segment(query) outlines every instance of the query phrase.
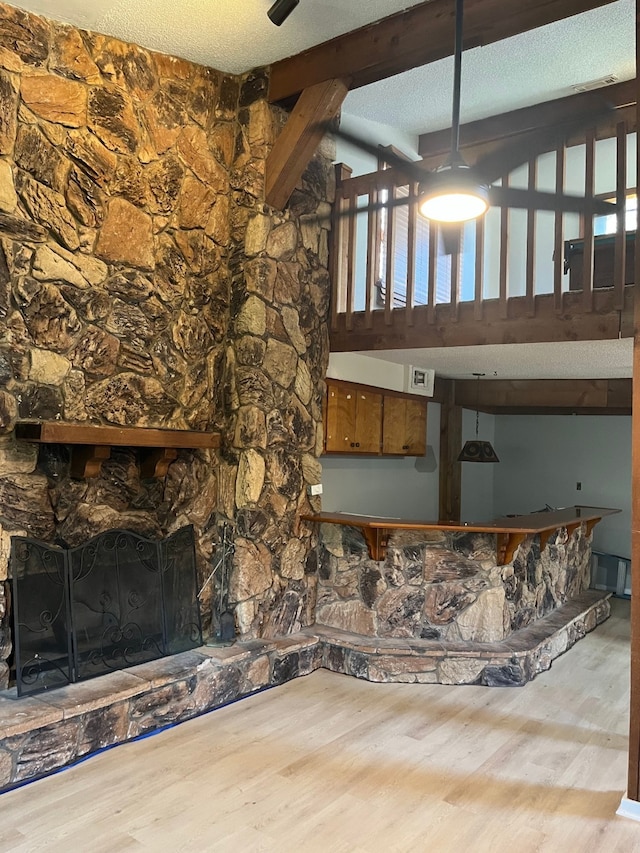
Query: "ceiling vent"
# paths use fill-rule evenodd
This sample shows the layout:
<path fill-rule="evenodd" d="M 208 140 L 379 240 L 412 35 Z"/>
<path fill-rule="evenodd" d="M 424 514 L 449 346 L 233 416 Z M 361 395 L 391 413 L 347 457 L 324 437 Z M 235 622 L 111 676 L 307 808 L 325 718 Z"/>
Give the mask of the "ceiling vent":
<path fill-rule="evenodd" d="M 571 87 L 574 93 L 581 93 L 605 87 L 617 83 L 619 78 L 613 74 L 602 78 L 580 84 L 575 85 Z"/>

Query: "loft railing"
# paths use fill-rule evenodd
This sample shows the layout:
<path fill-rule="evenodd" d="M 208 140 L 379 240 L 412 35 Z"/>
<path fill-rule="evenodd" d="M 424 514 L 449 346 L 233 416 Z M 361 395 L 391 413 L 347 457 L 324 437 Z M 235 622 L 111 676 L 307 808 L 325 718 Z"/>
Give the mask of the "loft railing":
<path fill-rule="evenodd" d="M 461 304 L 471 303 L 474 320 L 482 320 L 490 302 L 492 318 L 535 317 L 541 296 L 552 299 L 556 314 L 562 314 L 569 291 L 580 290 L 579 311 L 594 312 L 594 289 L 608 288 L 614 301 L 608 300 L 608 308 L 621 312 L 625 305 L 625 285 L 632 283 L 633 242 L 625 232 L 625 204 L 635 198 L 635 127 L 629 117 L 608 128 L 590 129 L 579 139 L 572 139 L 569 147 L 563 145 L 501 179 L 503 183 L 534 189 L 607 198 L 618 202 L 619 210 L 612 222 L 603 222 L 604 218 L 528 210 L 520 211 L 492 208 L 484 218 L 463 226 L 460 251 L 451 255 L 443 254 L 439 226 L 421 218 L 415 204 L 373 211 L 357 210 L 404 195 L 411 201 L 418 196 L 418 184 L 407 182 L 394 168 L 352 178 L 350 169 L 342 164 L 337 167 L 337 195 L 334 210 L 332 250 L 332 329 L 352 330 L 355 320 L 360 331 L 382 326 L 411 327 L 417 320 L 433 324 L 444 309 L 448 323 L 457 322 Z M 596 254 L 606 244 L 611 261 L 599 263 Z M 575 313 L 576 293 L 570 301 Z"/>

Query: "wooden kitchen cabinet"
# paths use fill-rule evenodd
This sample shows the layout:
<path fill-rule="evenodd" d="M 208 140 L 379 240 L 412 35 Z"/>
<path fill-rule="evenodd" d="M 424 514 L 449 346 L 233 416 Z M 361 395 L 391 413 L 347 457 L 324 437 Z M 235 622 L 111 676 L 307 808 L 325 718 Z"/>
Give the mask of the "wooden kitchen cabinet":
<path fill-rule="evenodd" d="M 325 452 L 333 452 L 379 454 L 381 445 L 382 415 L 382 394 L 372 389 L 348 383 L 327 380 L 327 400 L 325 426 Z"/>
<path fill-rule="evenodd" d="M 325 409 L 325 452 L 332 453 L 388 455 L 426 455 L 426 423 L 427 401 L 422 398 L 397 392 L 387 392 L 380 389 L 339 380 L 327 379 L 327 401 Z"/>
<path fill-rule="evenodd" d="M 383 434 L 382 454 L 422 456 L 426 454 L 426 420 L 427 410 L 426 401 L 413 397 L 385 396 L 383 404 Z"/>

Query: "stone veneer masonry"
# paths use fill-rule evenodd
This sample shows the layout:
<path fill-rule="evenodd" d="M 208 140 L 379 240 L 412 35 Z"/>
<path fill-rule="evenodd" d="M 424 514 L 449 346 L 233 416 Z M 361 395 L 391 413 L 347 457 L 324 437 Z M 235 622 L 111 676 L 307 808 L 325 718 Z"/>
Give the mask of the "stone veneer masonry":
<path fill-rule="evenodd" d="M 588 589 L 590 578 L 591 534 L 586 535 L 584 523 L 569 535 L 564 527 L 553 533 L 542 552 L 538 536 L 530 536 L 518 547 L 511 563 L 501 566 L 496 563 L 496 534 L 429 531 L 418 532 L 398 531 L 392 536 L 383 563 L 370 560 L 364 538 L 359 530 L 341 525 L 322 524 L 319 551 L 319 581 L 316 617 L 319 624 L 369 637 L 410 638 L 455 642 L 488 643 L 499 642 L 535 622 Z"/>
<path fill-rule="evenodd" d="M 370 638 L 317 625 L 281 639 L 241 641 L 228 648 L 202 648 L 18 701 L 14 690 L 0 692 L 0 791 L 44 775 L 99 750 L 191 718 L 261 690 L 307 674 L 320 667 L 375 682 L 395 682 L 521 686 L 551 666 L 551 662 L 609 616 L 609 593 L 587 591 L 506 640 L 494 643 L 461 643 L 441 641 Z M 215 719 L 211 726 L 215 737 Z"/>
<path fill-rule="evenodd" d="M 199 579 L 207 578 L 223 520 L 235 525 L 235 548 L 231 592 L 238 632 L 243 637 L 286 635 L 314 621 L 316 562 L 312 527 L 299 524 L 299 513 L 310 510 L 305 484 L 320 481 L 321 402 L 328 355 L 326 320 L 329 294 L 327 214 L 334 187 L 330 145 L 321 146 L 284 213 L 264 206 L 264 162 L 284 114 L 266 103 L 267 78 L 261 71 L 237 77 L 0 5 L 0 686 L 6 685 L 10 637 L 7 617 L 8 557 L 11 535 L 20 534 L 73 545 L 107 528 L 126 527 L 147 536 L 163 536 L 190 522 L 196 527 Z M 115 449 L 98 479 L 70 480 L 68 447 L 16 443 L 11 434 L 17 418 L 222 432 L 220 452 L 182 451 L 164 481 L 141 481 L 135 448 Z M 212 585 L 201 596 L 205 628 L 211 630 Z"/>

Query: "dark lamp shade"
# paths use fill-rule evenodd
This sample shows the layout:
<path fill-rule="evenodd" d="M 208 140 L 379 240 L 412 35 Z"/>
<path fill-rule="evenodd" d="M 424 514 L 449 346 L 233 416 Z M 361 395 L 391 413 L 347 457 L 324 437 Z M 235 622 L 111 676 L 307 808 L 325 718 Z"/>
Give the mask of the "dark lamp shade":
<path fill-rule="evenodd" d="M 463 462 L 490 462 L 495 463 L 500 461 L 490 442 L 474 439 L 466 442 L 463 447 L 458 457 L 458 461 Z"/>

